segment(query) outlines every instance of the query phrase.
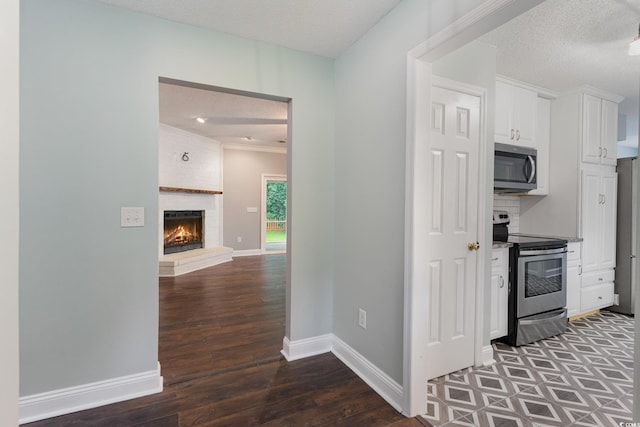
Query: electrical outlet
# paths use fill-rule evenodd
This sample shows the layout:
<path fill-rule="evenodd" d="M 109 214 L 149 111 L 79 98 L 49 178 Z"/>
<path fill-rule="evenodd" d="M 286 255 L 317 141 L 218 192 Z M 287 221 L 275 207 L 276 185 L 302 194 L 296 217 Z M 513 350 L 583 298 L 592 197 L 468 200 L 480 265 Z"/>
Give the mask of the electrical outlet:
<path fill-rule="evenodd" d="M 366 311 L 360 308 L 358 312 L 358 325 L 364 329 L 366 329 L 367 326 L 366 325 L 367 321 L 366 316 Z"/>
<path fill-rule="evenodd" d="M 237 236 L 237 243 L 241 243 L 242 242 L 242 238 L 241 236 Z"/>
<path fill-rule="evenodd" d="M 144 227 L 144 207 L 121 207 L 121 227 Z"/>

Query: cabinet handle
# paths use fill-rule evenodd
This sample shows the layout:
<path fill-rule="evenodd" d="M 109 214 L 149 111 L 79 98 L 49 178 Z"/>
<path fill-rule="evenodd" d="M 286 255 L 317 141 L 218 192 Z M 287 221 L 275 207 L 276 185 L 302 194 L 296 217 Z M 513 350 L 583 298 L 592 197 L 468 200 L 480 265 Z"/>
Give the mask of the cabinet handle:
<path fill-rule="evenodd" d="M 503 288 L 504 286 L 504 277 L 502 276 L 500 276 L 500 282 L 501 280 L 500 288 Z"/>
<path fill-rule="evenodd" d="M 601 277 L 598 278 L 599 281 L 603 281 L 603 278 Z"/>
<path fill-rule="evenodd" d="M 604 194 L 602 194 L 602 204 L 606 204 L 606 195 Z"/>
<path fill-rule="evenodd" d="M 516 130 L 516 140 L 520 140 L 520 131 L 518 130 Z"/>
<path fill-rule="evenodd" d="M 602 147 L 599 147 L 599 157 L 602 157 Z"/>
<path fill-rule="evenodd" d="M 604 152 L 604 156 L 602 157 L 607 158 L 608 153 L 607 148 L 603 148 Z"/>
<path fill-rule="evenodd" d="M 598 299 L 601 300 L 604 298 L 602 296 L 598 296 Z"/>
<path fill-rule="evenodd" d="M 513 129 L 511 129 L 511 134 L 510 139 L 513 140 L 514 140 L 515 136 L 515 130 Z"/>
<path fill-rule="evenodd" d="M 578 267 L 578 274 L 581 275 L 582 275 L 582 267 L 580 264 Z"/>
<path fill-rule="evenodd" d="M 492 258 L 492 261 L 496 261 L 500 258 L 497 257 L 496 258 Z"/>

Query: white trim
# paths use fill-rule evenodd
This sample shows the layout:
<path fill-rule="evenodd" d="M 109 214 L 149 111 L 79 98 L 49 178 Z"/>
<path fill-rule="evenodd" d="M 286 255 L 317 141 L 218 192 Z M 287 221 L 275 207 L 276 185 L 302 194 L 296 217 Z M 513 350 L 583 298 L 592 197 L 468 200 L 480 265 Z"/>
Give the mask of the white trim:
<path fill-rule="evenodd" d="M 294 341 L 290 341 L 288 337 L 284 337 L 283 342 L 283 348 L 281 352 L 285 359 L 290 362 L 296 360 L 314 356 L 330 352 L 332 349 L 332 335 L 329 334 Z"/>
<path fill-rule="evenodd" d="M 295 341 L 290 341 L 286 336 L 283 340 L 283 348 L 281 352 L 288 362 L 331 352 L 368 385 L 398 411 L 402 411 L 403 397 L 403 387 L 349 345 L 333 334 L 328 334 Z M 426 390 L 426 381 L 424 385 Z"/>
<path fill-rule="evenodd" d="M 160 363 L 158 362 L 157 369 L 140 373 L 82 385 L 37 394 L 20 398 L 19 403 L 20 424 L 27 423 L 123 401 L 162 392 L 163 388 L 163 378 L 160 374 Z"/>
<path fill-rule="evenodd" d="M 241 144 L 235 143 L 228 143 L 222 143 L 223 149 L 237 150 L 242 151 L 247 151 L 264 152 L 282 154 L 287 154 L 287 147 L 272 147 L 268 146 L 248 145 Z"/>
<path fill-rule="evenodd" d="M 438 32 L 409 52 L 409 56 L 416 59 L 418 58 L 430 62 L 442 56 L 446 53 L 447 43 L 460 35 L 465 35 L 471 27 L 505 7 L 513 3 L 516 0 L 489 0 L 484 2 L 479 6 Z M 457 47 L 464 46 L 465 42 L 461 41 Z"/>
<path fill-rule="evenodd" d="M 259 249 L 250 249 L 246 250 L 234 250 L 233 253 L 233 257 L 254 256 L 262 255 L 262 251 Z"/>
<path fill-rule="evenodd" d="M 482 348 L 482 361 L 481 366 L 488 366 L 492 365 L 496 363 L 496 361 L 493 356 L 494 355 L 493 346 L 491 345 L 487 345 Z"/>
<path fill-rule="evenodd" d="M 496 75 L 496 81 L 519 87 L 536 92 L 537 92 L 538 96 L 543 98 L 552 100 L 557 98 L 559 95 L 557 92 L 535 85 L 519 81 L 506 76 L 500 75 Z"/>
<path fill-rule="evenodd" d="M 423 164 L 429 144 L 430 91 L 432 75 L 431 62 L 460 47 L 485 31 L 492 29 L 541 2 L 517 3 L 513 0 L 488 0 L 407 53 L 407 84 L 405 206 L 405 250 L 404 351 L 403 382 L 404 386 L 403 413 L 410 418 L 427 411 L 426 335 L 427 315 L 423 308 L 428 302 L 428 296 L 424 286 L 426 273 L 422 262 L 428 252 L 425 230 L 425 224 L 421 224 L 429 202 L 417 196 L 419 189 L 428 178 L 428 167 Z M 482 360 L 482 346 L 478 345 L 484 334 L 476 333 L 475 361 Z M 482 302 L 484 280 L 480 279 L 478 288 L 481 292 L 477 295 L 476 307 Z M 479 236 L 485 237 L 483 230 L 484 217 L 479 219 Z M 479 209 L 486 209 L 485 198 L 481 197 Z M 484 168 L 484 156 L 480 153 L 480 165 Z M 481 318 L 481 324 L 476 326 L 476 330 L 481 330 L 484 322 Z M 480 263 L 480 273 L 484 274 L 485 267 Z M 485 142 L 482 153 L 487 149 Z M 482 124 L 486 133 L 486 123 Z"/>
<path fill-rule="evenodd" d="M 576 88 L 562 93 L 561 96 L 565 96 L 573 94 L 587 94 L 591 95 L 608 100 L 612 102 L 618 103 L 618 104 L 624 100 L 624 97 L 611 92 L 606 91 L 589 85 L 583 85 Z"/>
<path fill-rule="evenodd" d="M 331 352 L 337 357 L 354 372 L 393 407 L 398 411 L 402 411 L 403 397 L 403 387 L 359 353 L 335 335 L 332 335 L 333 348 Z"/>

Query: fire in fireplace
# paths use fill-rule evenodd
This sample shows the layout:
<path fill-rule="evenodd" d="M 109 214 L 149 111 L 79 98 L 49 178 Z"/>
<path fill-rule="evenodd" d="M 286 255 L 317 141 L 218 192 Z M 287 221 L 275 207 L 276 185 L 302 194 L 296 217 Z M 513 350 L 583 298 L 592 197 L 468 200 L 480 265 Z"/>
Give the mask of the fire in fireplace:
<path fill-rule="evenodd" d="M 201 248 L 203 247 L 203 211 L 164 211 L 164 254 L 168 254 L 186 251 Z"/>

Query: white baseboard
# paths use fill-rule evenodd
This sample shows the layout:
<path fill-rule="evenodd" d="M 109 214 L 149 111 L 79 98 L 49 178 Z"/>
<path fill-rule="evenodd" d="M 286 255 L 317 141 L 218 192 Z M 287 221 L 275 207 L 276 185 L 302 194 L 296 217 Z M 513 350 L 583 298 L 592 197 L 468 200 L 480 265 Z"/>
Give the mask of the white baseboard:
<path fill-rule="evenodd" d="M 300 359 L 330 352 L 332 348 L 332 335 L 330 334 L 300 340 L 290 341 L 286 336 L 283 340 L 283 348 L 281 352 L 283 354 L 287 361 L 292 361 Z"/>
<path fill-rule="evenodd" d="M 234 250 L 233 253 L 233 257 L 251 256 L 255 256 L 262 255 L 262 251 L 259 249 L 250 249 L 248 250 Z"/>
<path fill-rule="evenodd" d="M 116 378 L 23 397 L 19 398 L 19 423 L 22 424 L 93 408 L 161 392 L 163 388 L 163 378 L 160 374 L 160 362 L 155 370 Z"/>
<path fill-rule="evenodd" d="M 482 351 L 482 360 L 483 366 L 487 366 L 495 364 L 496 362 L 493 356 L 493 349 L 492 345 L 487 345 L 489 346 L 483 346 Z"/>
<path fill-rule="evenodd" d="M 403 387 L 351 347 L 333 334 L 332 341 L 333 353 L 393 407 L 398 411 L 402 411 L 403 393 Z"/>

